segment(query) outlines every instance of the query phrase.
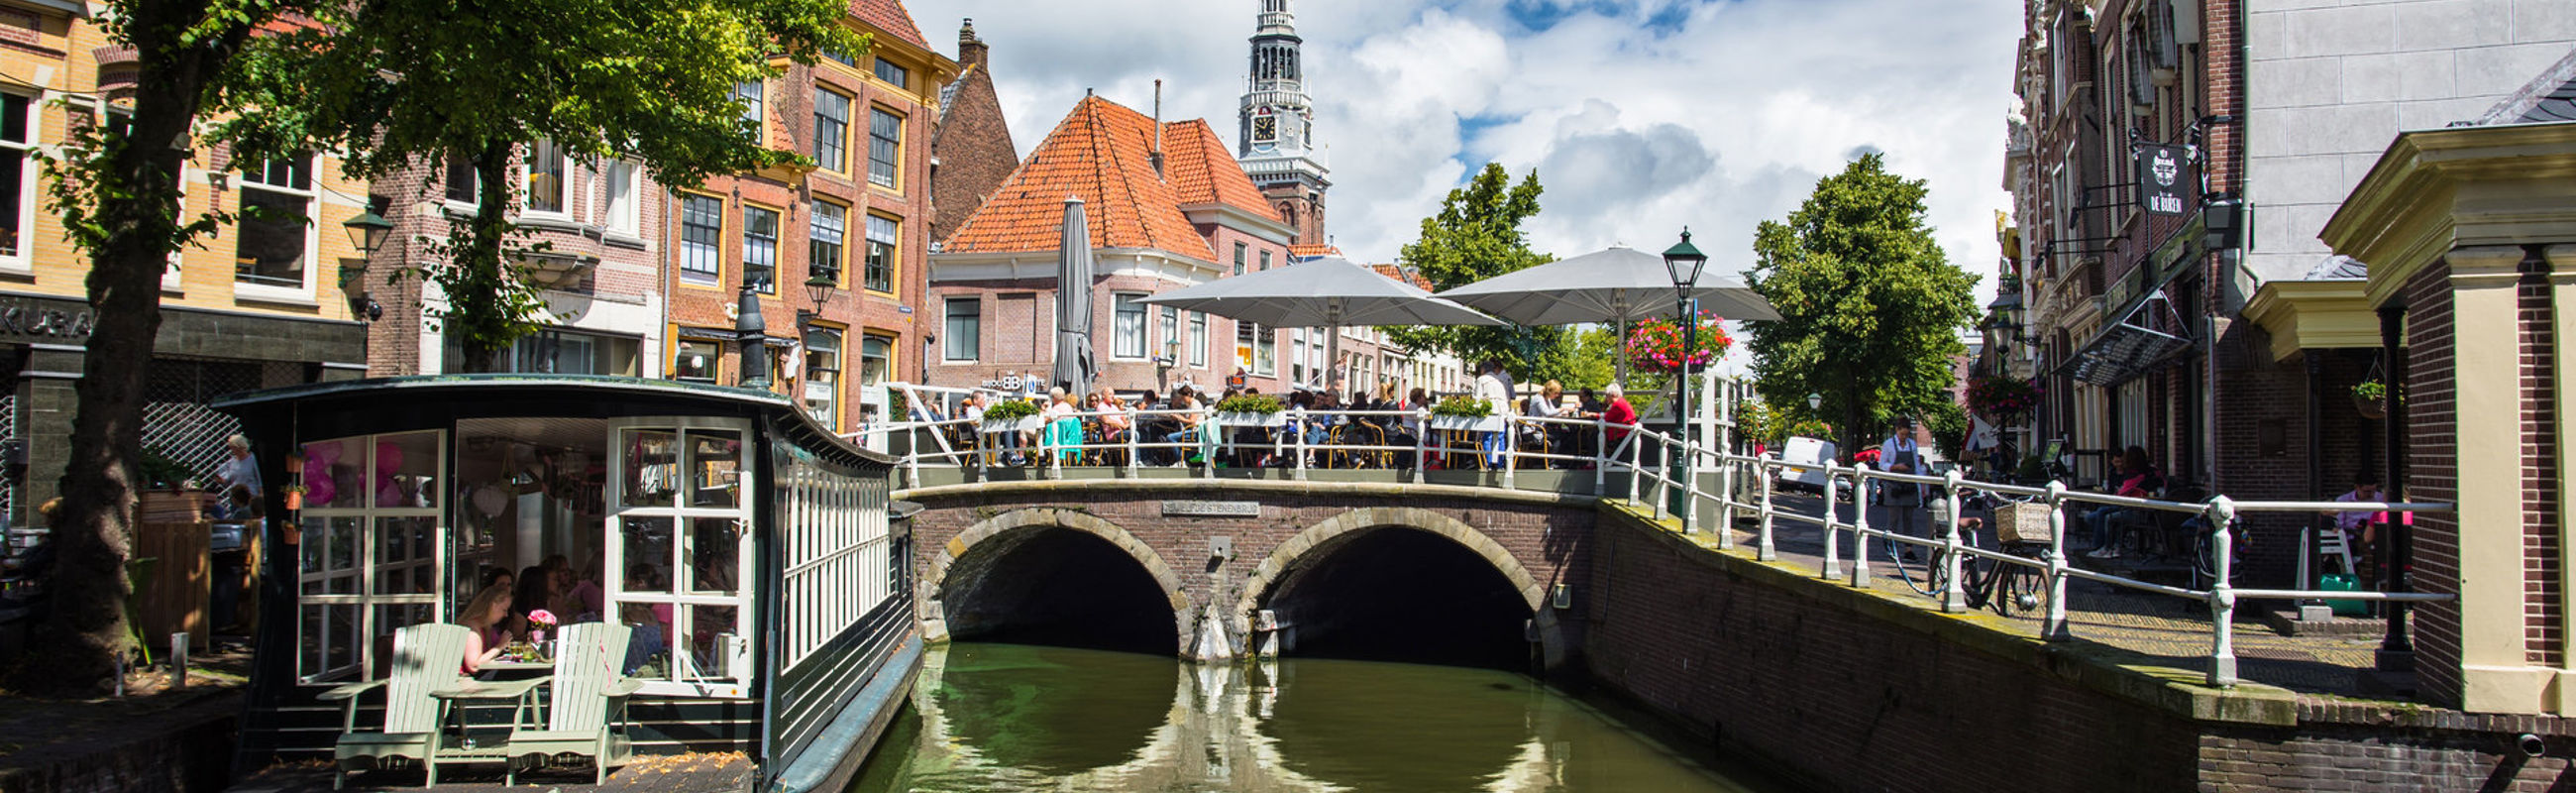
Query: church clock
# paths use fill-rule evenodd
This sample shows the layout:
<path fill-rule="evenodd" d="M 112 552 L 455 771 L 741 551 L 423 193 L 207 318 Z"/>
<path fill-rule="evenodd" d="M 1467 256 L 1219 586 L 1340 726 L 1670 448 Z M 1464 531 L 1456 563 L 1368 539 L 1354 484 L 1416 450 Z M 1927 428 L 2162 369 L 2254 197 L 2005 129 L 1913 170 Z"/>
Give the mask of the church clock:
<path fill-rule="evenodd" d="M 1263 142 L 1268 142 L 1277 140 L 1277 125 L 1275 116 L 1263 115 L 1253 118 L 1253 140 Z"/>

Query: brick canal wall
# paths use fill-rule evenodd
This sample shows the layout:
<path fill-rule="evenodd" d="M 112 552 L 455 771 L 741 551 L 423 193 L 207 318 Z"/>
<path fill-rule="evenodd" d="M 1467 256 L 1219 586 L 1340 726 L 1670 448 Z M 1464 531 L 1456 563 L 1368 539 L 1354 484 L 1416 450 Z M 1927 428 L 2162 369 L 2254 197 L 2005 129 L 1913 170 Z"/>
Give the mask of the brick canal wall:
<path fill-rule="evenodd" d="M 1591 543 L 1592 587 L 1578 595 L 1576 609 L 1587 628 L 1581 650 L 1593 680 L 1679 723 L 1719 749 L 1819 790 L 2176 791 L 2554 790 L 2576 754 L 2576 722 L 2554 717 L 2483 715 L 2417 705 L 2310 697 L 2252 683 L 2223 691 L 2195 684 L 2202 673 L 2082 643 L 2045 643 L 1990 627 L 1992 616 L 1939 614 L 1911 593 L 1871 592 L 1815 579 L 1812 571 L 1760 563 L 1738 553 L 1714 551 L 1614 506 L 1604 505 Z M 2544 757 L 2528 757 L 2516 742 L 2524 732 L 2543 736 Z"/>

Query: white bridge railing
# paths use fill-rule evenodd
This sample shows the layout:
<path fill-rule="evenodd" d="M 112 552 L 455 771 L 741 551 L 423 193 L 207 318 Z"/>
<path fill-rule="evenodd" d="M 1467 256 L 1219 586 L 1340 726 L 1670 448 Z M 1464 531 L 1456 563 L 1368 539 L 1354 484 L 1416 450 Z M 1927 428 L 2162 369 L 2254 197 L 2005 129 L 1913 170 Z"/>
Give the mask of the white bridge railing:
<path fill-rule="evenodd" d="M 2240 682 L 2234 648 L 2234 613 L 2243 598 L 2417 602 L 2452 600 L 2449 594 L 2234 587 L 2236 530 L 2241 516 L 2258 512 L 2338 512 L 2449 513 L 2454 505 L 2434 503 L 2234 500 L 2222 494 L 2200 502 L 2168 501 L 2077 491 L 2058 480 L 2035 486 L 1971 480 L 1954 470 L 1940 476 L 1891 473 L 1862 465 L 1823 464 L 1822 511 L 1812 515 L 1774 505 L 1777 482 L 1788 469 L 1814 470 L 1817 464 L 1726 452 L 1660 431 L 1587 419 L 1504 416 L 1469 419 L 1433 416 L 1420 411 L 1292 409 L 1273 414 L 1223 414 L 1205 410 L 1127 410 L 1073 413 L 1053 432 L 1035 418 L 1011 422 L 923 420 L 874 425 L 848 437 L 873 446 L 879 437 L 911 439 L 898 458 L 908 488 L 924 486 L 924 471 L 1018 468 L 1053 480 L 1084 469 L 1137 479 L 1145 469 L 1185 467 L 1192 478 L 1221 479 L 1227 467 L 1279 470 L 1300 481 L 1316 470 L 1377 470 L 1390 482 L 1425 483 L 1427 470 L 1477 470 L 1480 485 L 1521 490 L 1528 466 L 1563 468 L 1565 476 L 1534 484 L 1555 493 L 1589 476 L 1591 495 L 1653 506 L 1656 518 L 1678 517 L 1685 533 L 1699 533 L 1702 503 L 1715 506 L 1719 549 L 1735 549 L 1738 518 L 1750 519 L 1756 559 L 1770 563 L 1780 558 L 1776 539 L 1784 521 L 1822 533 L 1818 577 L 1865 589 L 1876 584 L 1869 551 L 1873 541 L 1929 550 L 1926 578 L 1936 582 L 1963 582 L 1969 565 L 2000 565 L 2036 576 L 2046 596 L 2038 633 L 2050 641 L 2068 640 L 2067 583 L 2074 579 L 2204 603 L 2211 614 L 2207 682 L 2222 687 Z M 2192 539 L 2201 575 L 2182 587 L 2072 566 L 2066 547 L 2069 510 L 2100 507 L 2189 515 L 2200 521 Z M 1962 529 L 1962 499 L 1976 496 L 2043 506 L 2048 528 L 2046 547 L 1987 548 Z M 1858 501 L 1881 486 L 1925 485 L 1934 536 L 1911 536 L 1872 525 L 1867 505 L 1856 505 L 1849 520 L 1842 518 L 1843 483 Z M 1968 585 L 1957 583 L 1924 588 L 1945 612 L 1967 611 Z M 1623 479 L 1624 493 L 1612 492 L 1612 474 Z M 1846 538 L 1854 551 L 1848 563 L 1840 555 Z"/>

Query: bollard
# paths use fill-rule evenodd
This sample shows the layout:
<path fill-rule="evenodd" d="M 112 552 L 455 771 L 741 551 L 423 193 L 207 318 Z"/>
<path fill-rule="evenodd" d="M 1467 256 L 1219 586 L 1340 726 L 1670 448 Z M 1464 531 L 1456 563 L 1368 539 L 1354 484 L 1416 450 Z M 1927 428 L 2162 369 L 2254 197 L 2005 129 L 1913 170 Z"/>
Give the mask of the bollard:
<path fill-rule="evenodd" d="M 1125 434 L 1124 447 L 1128 479 L 1141 478 L 1140 465 L 1141 467 L 1139 441 L 1141 417 L 1131 411 L 1129 415 L 1129 428 Z"/>
<path fill-rule="evenodd" d="M 2052 479 L 2047 486 L 2048 521 L 2051 546 L 2049 553 L 2047 572 L 2049 592 L 2049 606 L 2042 630 L 2043 639 L 2050 641 L 2065 641 L 2071 639 L 2066 612 L 2067 558 L 2065 551 L 2065 522 L 2062 510 L 2065 488 L 2063 482 Z"/>
<path fill-rule="evenodd" d="M 1944 574 L 1948 583 L 1943 589 L 1942 610 L 1947 613 L 1958 613 L 1966 610 L 1965 593 L 1967 583 L 1963 577 L 1963 549 L 1959 530 L 1960 522 L 1959 486 L 1962 476 L 1954 467 L 1946 473 L 1944 503 L 1947 515 L 1947 531 L 1944 540 Z"/>
<path fill-rule="evenodd" d="M 1870 586 L 1868 501 L 1867 497 L 1870 468 L 1866 462 L 1856 464 L 1853 469 L 1855 519 L 1853 532 L 1855 536 L 1855 550 L 1849 585 L 1866 589 Z"/>
<path fill-rule="evenodd" d="M 1822 532 L 1825 541 L 1820 578 L 1831 579 L 1840 574 L 1839 548 L 1838 489 L 1835 485 L 1841 475 L 1835 461 L 1827 460 L 1824 467 Z"/>
<path fill-rule="evenodd" d="M 1291 411 L 1287 432 L 1291 437 L 1291 450 L 1294 455 L 1294 478 L 1299 481 L 1307 480 L 1307 454 L 1306 443 L 1303 439 L 1305 426 L 1307 422 L 1306 412 L 1300 408 Z"/>
<path fill-rule="evenodd" d="M 1760 492 L 1757 559 L 1761 561 L 1776 561 L 1778 555 L 1774 540 L 1773 481 L 1767 460 L 1756 458 L 1754 472 Z M 1831 535 L 1828 531 L 1826 535 L 1830 543 Z"/>
<path fill-rule="evenodd" d="M 1413 462 L 1412 481 L 1416 484 L 1423 484 L 1425 480 L 1425 471 L 1430 461 L 1428 454 L 1430 434 L 1435 431 L 1430 425 L 1427 412 L 1421 409 L 1416 409 L 1415 414 L 1416 456 Z"/>
<path fill-rule="evenodd" d="M 2214 626 L 2213 646 L 2208 682 L 2212 686 L 2229 687 L 2238 682 L 2237 659 L 2233 650 L 2232 620 L 2236 597 L 2230 582 L 2232 567 L 2232 527 L 2235 511 L 2232 499 L 2222 494 L 2211 499 L 2206 511 L 2212 526 L 2210 542 L 2214 544 L 2215 576 L 2208 598 Z"/>
<path fill-rule="evenodd" d="M 170 665 L 170 689 L 182 689 L 186 687 L 186 680 L 190 634 L 186 632 L 176 632 L 169 636 L 170 648 L 167 658 Z"/>
<path fill-rule="evenodd" d="M 1502 416 L 1503 466 L 1501 477 L 1501 487 L 1506 490 L 1513 489 L 1516 482 L 1517 440 L 1517 428 L 1513 426 L 1513 418 L 1507 410 Z"/>

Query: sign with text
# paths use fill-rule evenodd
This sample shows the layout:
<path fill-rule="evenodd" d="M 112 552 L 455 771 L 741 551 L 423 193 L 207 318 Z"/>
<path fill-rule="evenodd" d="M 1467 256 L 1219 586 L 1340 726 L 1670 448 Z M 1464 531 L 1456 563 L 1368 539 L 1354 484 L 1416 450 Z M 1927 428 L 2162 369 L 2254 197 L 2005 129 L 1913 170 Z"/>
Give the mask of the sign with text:
<path fill-rule="evenodd" d="M 1259 517 L 1261 504 L 1255 501 L 1166 500 L 1161 502 L 1161 515 L 1168 516 L 1211 517 Z"/>
<path fill-rule="evenodd" d="M 2186 150 L 2182 146 L 2149 145 L 2139 147 L 2135 169 L 2141 208 L 2149 214 L 2156 216 L 2181 216 L 2187 214 L 2183 197 Z"/>

